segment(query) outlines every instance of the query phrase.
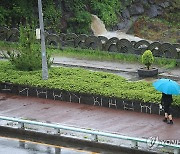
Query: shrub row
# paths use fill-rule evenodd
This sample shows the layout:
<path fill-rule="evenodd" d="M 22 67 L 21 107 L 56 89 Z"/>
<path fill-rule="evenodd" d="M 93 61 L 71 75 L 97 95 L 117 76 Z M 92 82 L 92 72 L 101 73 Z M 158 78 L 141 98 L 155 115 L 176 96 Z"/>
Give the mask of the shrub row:
<path fill-rule="evenodd" d="M 8 62 L 0 61 L 0 82 L 8 82 L 16 84 L 33 86 L 64 90 L 72 92 L 77 92 L 81 93 L 101 95 L 104 96 L 121 98 L 122 99 L 137 100 L 145 102 L 160 103 L 161 93 L 156 91 L 153 87 L 152 84 L 144 81 L 132 82 L 126 80 L 126 79 L 114 74 L 102 72 L 95 72 L 77 68 L 65 68 L 61 67 L 57 68 L 49 68 L 49 80 L 41 80 L 41 71 L 18 71 Z M 173 105 L 176 105 L 180 106 L 180 96 L 174 96 L 174 100 Z"/>

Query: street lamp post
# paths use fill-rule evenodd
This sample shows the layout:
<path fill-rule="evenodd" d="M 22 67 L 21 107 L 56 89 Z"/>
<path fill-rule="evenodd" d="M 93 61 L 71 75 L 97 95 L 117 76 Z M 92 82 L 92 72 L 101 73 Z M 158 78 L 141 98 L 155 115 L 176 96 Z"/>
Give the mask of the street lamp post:
<path fill-rule="evenodd" d="M 47 80 L 48 78 L 48 72 L 47 61 L 46 52 L 45 41 L 44 30 L 43 17 L 42 8 L 42 4 L 41 0 L 38 0 L 38 4 L 39 16 L 40 29 L 41 39 L 41 46 L 42 62 L 42 78 L 43 80 Z"/>

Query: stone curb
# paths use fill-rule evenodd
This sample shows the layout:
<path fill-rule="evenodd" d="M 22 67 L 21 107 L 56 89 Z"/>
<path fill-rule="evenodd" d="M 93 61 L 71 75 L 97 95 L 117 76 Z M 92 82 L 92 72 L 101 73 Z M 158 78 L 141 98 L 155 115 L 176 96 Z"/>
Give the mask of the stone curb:
<path fill-rule="evenodd" d="M 38 97 L 41 98 L 57 100 L 61 101 L 77 103 L 82 104 L 86 104 L 96 106 L 111 108 L 124 110 L 128 110 L 138 112 L 151 114 L 164 115 L 164 109 L 161 109 L 158 104 L 154 103 L 145 103 L 140 101 L 123 99 L 112 97 L 108 97 L 99 95 L 87 94 L 80 93 L 67 91 L 58 89 L 52 89 L 36 87 L 32 87 L 23 85 L 17 85 L 10 83 L 0 83 L 0 92 L 5 93 L 10 93 L 18 95 Z M 174 117 L 180 117 L 180 107 L 178 106 L 172 106 L 172 113 Z"/>

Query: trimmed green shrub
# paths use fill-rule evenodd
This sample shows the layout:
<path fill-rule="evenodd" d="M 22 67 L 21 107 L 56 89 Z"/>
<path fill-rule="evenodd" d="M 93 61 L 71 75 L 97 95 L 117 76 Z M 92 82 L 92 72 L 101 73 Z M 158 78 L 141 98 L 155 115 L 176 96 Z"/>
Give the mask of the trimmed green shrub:
<path fill-rule="evenodd" d="M 149 70 L 150 67 L 154 61 L 154 58 L 152 52 L 149 50 L 147 50 L 143 53 L 142 58 L 142 62 L 145 66 L 146 64 L 147 69 Z"/>

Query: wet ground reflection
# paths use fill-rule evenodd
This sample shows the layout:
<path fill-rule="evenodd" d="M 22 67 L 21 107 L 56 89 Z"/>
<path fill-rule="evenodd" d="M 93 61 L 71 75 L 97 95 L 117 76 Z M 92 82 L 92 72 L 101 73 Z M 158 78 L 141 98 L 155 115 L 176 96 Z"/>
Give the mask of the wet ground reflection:
<path fill-rule="evenodd" d="M 13 154 L 11 153 L 18 154 L 98 154 L 95 152 L 88 151 L 82 150 L 81 150 L 70 148 L 63 147 L 51 145 L 40 143 L 27 141 L 15 139 L 10 138 L 0 137 L 0 153 L 5 154 Z"/>

